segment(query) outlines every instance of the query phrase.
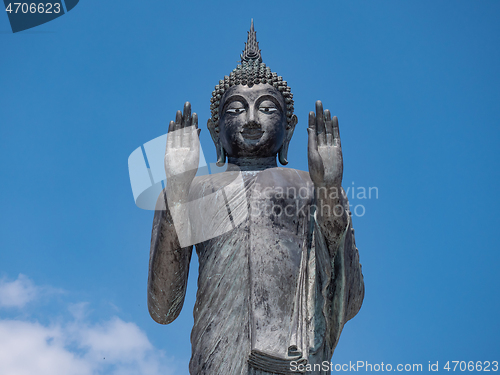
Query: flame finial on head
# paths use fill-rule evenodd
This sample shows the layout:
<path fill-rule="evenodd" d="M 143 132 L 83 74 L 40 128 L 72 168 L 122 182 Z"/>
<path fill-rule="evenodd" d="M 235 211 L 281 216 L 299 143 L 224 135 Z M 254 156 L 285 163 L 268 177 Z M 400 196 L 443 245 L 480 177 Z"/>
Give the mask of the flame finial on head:
<path fill-rule="evenodd" d="M 247 41 L 245 44 L 245 48 L 243 52 L 240 56 L 242 62 L 245 61 L 247 62 L 251 60 L 257 60 L 260 64 L 262 61 L 261 52 L 259 49 L 258 43 L 256 39 L 256 33 L 254 30 L 253 18 L 251 21 L 251 27 L 248 33 Z"/>

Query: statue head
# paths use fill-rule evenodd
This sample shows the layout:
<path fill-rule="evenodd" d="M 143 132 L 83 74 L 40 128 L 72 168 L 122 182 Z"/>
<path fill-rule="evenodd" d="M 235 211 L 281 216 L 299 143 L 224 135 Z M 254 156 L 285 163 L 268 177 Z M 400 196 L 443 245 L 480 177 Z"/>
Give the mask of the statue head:
<path fill-rule="evenodd" d="M 285 81 L 262 62 L 261 51 L 259 50 L 252 19 L 251 26 L 241 59 L 241 64 L 215 86 L 211 100 L 211 112 L 212 116 L 208 121 L 208 127 L 217 150 L 217 165 L 221 166 L 225 164 L 226 155 L 234 158 L 245 157 L 274 157 L 278 154 L 280 163 L 286 166 L 288 147 L 298 118 L 293 113 L 293 94 Z"/>

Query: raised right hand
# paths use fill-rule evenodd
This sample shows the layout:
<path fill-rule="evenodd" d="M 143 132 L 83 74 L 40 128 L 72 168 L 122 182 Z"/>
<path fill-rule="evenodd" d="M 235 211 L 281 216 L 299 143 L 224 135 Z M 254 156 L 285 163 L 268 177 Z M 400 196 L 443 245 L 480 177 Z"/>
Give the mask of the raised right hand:
<path fill-rule="evenodd" d="M 198 134 L 199 136 L 198 121 L 196 112 L 191 117 L 191 104 L 187 101 L 184 106 L 184 114 L 177 110 L 175 122 L 170 121 L 167 139 L 166 151 L 164 160 L 167 183 L 170 187 L 189 188 L 189 187 L 197 172 L 199 162 L 200 148 Z"/>
<path fill-rule="evenodd" d="M 316 187 L 323 186 L 340 190 L 343 174 L 343 159 L 339 131 L 338 120 L 336 116 L 332 119 L 329 110 L 323 111 L 323 107 L 322 102 L 318 100 L 316 103 L 316 114 L 310 111 L 309 118 L 309 125 L 308 132 L 309 136 L 308 147 L 308 160 L 310 176 Z"/>

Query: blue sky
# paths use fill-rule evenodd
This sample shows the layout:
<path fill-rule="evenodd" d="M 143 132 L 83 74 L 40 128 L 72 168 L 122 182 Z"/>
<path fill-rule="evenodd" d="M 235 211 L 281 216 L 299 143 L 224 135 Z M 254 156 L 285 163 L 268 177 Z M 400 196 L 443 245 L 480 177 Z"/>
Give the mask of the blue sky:
<path fill-rule="evenodd" d="M 202 147 L 208 162 L 215 162 L 215 151 L 206 127 L 212 88 L 237 65 L 253 17 L 264 62 L 287 81 L 293 92 L 298 123 L 289 151 L 289 167 L 307 171 L 307 115 L 319 98 L 339 119 L 344 157 L 344 188 L 377 187 L 378 198 L 350 200 L 352 205 L 362 205 L 366 213 L 353 218 L 367 292 L 360 313 L 346 325 L 332 361 L 341 364 L 351 361 L 400 364 L 439 362 L 440 373 L 446 361 L 499 361 L 500 257 L 498 244 L 500 108 L 500 3 L 496 1 L 436 1 L 220 2 L 102 2 L 82 0 L 71 12 L 49 23 L 12 35 L 6 14 L 0 17 L 0 354 L 0 374 L 32 374 L 186 374 L 190 353 L 189 338 L 196 287 L 197 259 L 193 258 L 186 301 L 179 319 L 167 326 L 159 326 L 148 316 L 146 291 L 152 212 L 135 207 L 126 162 L 132 150 L 165 133 L 169 122 L 188 100 L 200 119 Z"/>

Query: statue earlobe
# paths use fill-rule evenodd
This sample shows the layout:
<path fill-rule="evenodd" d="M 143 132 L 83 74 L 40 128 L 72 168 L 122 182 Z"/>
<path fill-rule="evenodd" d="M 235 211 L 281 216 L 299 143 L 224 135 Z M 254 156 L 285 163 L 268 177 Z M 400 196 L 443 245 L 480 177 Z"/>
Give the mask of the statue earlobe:
<path fill-rule="evenodd" d="M 290 122 L 287 125 L 285 136 L 285 139 L 278 153 L 279 162 L 283 165 L 287 165 L 288 163 L 287 156 L 289 144 L 293 134 L 295 127 L 298 122 L 298 119 L 296 115 L 293 115 Z"/>
<path fill-rule="evenodd" d="M 217 160 L 216 165 L 219 167 L 221 167 L 225 165 L 226 160 L 226 156 L 225 151 L 220 142 L 216 146 Z"/>
<path fill-rule="evenodd" d="M 226 156 L 224 148 L 223 148 L 219 138 L 219 130 L 217 125 L 213 122 L 211 118 L 207 120 L 207 127 L 210 133 L 216 149 L 217 159 L 216 165 L 219 167 L 225 166 L 224 165 L 226 161 Z"/>

